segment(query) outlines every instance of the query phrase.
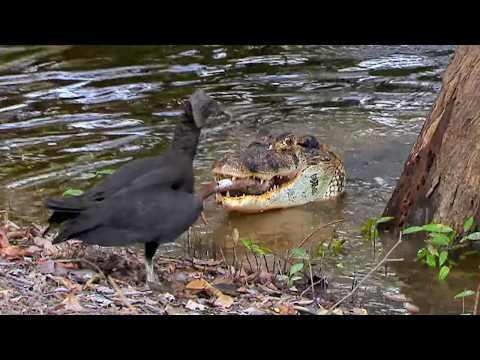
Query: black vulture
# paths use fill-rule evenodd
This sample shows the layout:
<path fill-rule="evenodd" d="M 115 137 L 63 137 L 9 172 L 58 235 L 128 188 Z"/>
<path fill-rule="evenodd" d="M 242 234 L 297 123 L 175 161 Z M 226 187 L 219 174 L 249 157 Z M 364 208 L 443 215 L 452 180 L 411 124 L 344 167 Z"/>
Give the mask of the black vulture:
<path fill-rule="evenodd" d="M 159 283 L 154 271 L 152 259 L 160 243 L 172 242 L 195 222 L 203 208 L 203 199 L 217 191 L 218 183 L 212 183 L 204 188 L 200 194 L 194 194 L 193 159 L 196 153 L 201 128 L 207 124 L 208 117 L 226 114 L 218 103 L 199 89 L 185 103 L 184 112 L 176 126 L 173 140 L 168 150 L 161 155 L 132 161 L 124 165 L 79 197 L 52 198 L 46 201 L 45 206 L 54 211 L 49 220 L 49 225 L 63 223 L 60 231 L 53 243 L 59 243 L 71 239 L 78 239 L 85 243 L 106 246 L 123 246 L 135 243 L 143 243 L 145 248 L 145 260 L 147 284 Z"/>

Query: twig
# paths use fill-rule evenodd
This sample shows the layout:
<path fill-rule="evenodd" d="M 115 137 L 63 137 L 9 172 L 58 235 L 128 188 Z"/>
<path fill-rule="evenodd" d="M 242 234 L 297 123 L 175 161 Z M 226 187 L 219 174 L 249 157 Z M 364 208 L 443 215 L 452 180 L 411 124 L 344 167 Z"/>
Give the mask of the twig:
<path fill-rule="evenodd" d="M 108 278 L 102 270 L 95 264 L 85 259 L 79 258 L 76 258 L 72 259 L 63 259 L 55 260 L 55 262 L 63 263 L 74 262 L 78 262 L 86 264 L 92 267 L 99 273 L 108 281 Z"/>
<path fill-rule="evenodd" d="M 402 232 L 400 232 L 399 238 L 398 240 L 387 253 L 381 261 L 372 269 L 366 274 L 364 278 L 360 280 L 354 288 L 346 295 L 341 299 L 334 304 L 328 311 L 327 314 L 329 314 L 337 307 L 353 294 L 354 294 L 356 290 L 360 287 L 362 283 L 374 273 L 386 260 L 395 249 L 401 244 L 402 240 Z"/>
<path fill-rule="evenodd" d="M 476 293 L 475 304 L 474 303 L 473 315 L 477 315 L 478 306 L 479 302 L 480 292 L 480 282 L 479 282 Z"/>
<path fill-rule="evenodd" d="M 219 250 L 220 248 L 220 252 L 222 256 L 222 258 L 224 263 L 227 268 L 228 274 L 229 272 L 232 277 L 234 275 L 231 272 L 225 257 L 224 254 L 223 250 L 220 246 Z"/>
<path fill-rule="evenodd" d="M 245 253 L 247 261 L 249 264 L 251 272 L 253 272 L 253 268 L 250 262 L 249 258 L 248 253 Z"/>
<path fill-rule="evenodd" d="M 137 313 L 137 312 L 136 308 L 131 305 L 124 295 L 122 291 L 118 286 L 112 277 L 108 276 L 108 279 L 110 283 L 116 292 L 119 296 L 122 301 L 129 309 L 131 311 L 135 313 Z"/>
<path fill-rule="evenodd" d="M 264 263 L 265 261 L 266 271 L 269 272 L 270 272 L 269 269 L 266 257 L 267 256 L 263 255 Z"/>
<path fill-rule="evenodd" d="M 301 248 L 312 236 L 320 230 L 328 226 L 332 225 L 345 221 L 344 219 L 339 219 L 322 225 L 313 231 L 302 240 L 298 243 L 297 248 Z"/>
<path fill-rule="evenodd" d="M 309 270 L 310 274 L 311 287 L 312 295 L 312 299 L 315 299 L 315 294 L 313 280 L 313 274 L 312 267 L 310 259 L 308 259 Z"/>
<path fill-rule="evenodd" d="M 243 262 L 244 261 L 243 257 L 240 263 L 240 265 L 237 272 L 235 267 L 234 270 L 235 268 L 234 279 L 236 279 L 236 277 L 241 275 L 241 271 L 243 268 Z"/>
<path fill-rule="evenodd" d="M 298 311 L 307 313 L 311 315 L 318 315 L 318 313 L 309 309 L 308 308 L 296 305 L 293 305 L 293 308 Z"/>
<path fill-rule="evenodd" d="M 76 258 L 74 259 L 64 259 L 56 260 L 56 262 L 64 263 L 67 262 L 81 262 L 93 267 L 96 271 L 102 275 L 108 283 L 110 283 L 120 298 L 126 305 L 131 311 L 136 312 L 136 310 L 128 301 L 123 294 L 123 292 L 121 291 L 112 277 L 105 275 L 105 273 L 95 264 L 85 259 L 80 258 Z"/>
<path fill-rule="evenodd" d="M 386 259 L 385 262 L 403 262 L 404 260 L 404 258 L 397 258 L 393 259 Z"/>
<path fill-rule="evenodd" d="M 311 287 L 307 287 L 300 295 L 300 297 L 303 297 L 305 294 L 306 293 L 310 290 L 311 290 Z M 319 280 L 312 284 L 312 286 L 315 286 L 321 283 L 326 280 L 324 280 L 323 278 Z"/>
<path fill-rule="evenodd" d="M 260 270 L 259 265 L 257 258 L 257 256 L 254 252 L 253 254 L 257 268 L 257 272 L 261 271 Z"/>

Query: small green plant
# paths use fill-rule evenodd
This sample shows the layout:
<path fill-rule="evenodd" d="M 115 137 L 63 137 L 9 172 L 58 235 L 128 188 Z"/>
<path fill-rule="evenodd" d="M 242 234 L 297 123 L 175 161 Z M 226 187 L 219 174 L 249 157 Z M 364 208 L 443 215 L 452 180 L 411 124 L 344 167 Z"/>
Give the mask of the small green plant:
<path fill-rule="evenodd" d="M 245 248 L 251 252 L 256 255 L 267 255 L 272 253 L 272 252 L 269 248 L 261 246 L 252 242 L 250 239 L 242 239 L 241 242 Z"/>
<path fill-rule="evenodd" d="M 242 245 L 250 252 L 253 254 L 256 263 L 257 269 L 257 271 L 260 271 L 260 265 L 258 261 L 257 256 L 262 256 L 265 262 L 265 266 L 268 272 L 269 271 L 268 266 L 268 264 L 266 259 L 266 255 L 271 254 L 272 252 L 269 248 L 253 243 L 252 240 L 248 239 L 244 239 L 242 240 L 241 241 Z M 251 269 L 252 270 L 253 270 L 252 263 L 251 265 L 248 255 L 248 253 L 246 257 Z"/>
<path fill-rule="evenodd" d="M 114 173 L 114 170 L 112 169 L 101 169 L 103 170 L 98 170 L 94 172 L 88 172 L 81 175 L 80 179 L 85 180 L 93 179 L 94 178 L 101 177 L 106 175 L 110 175 Z"/>
<path fill-rule="evenodd" d="M 426 246 L 419 249 L 417 253 L 417 258 L 428 265 L 432 269 L 439 268 L 438 276 L 439 280 L 445 280 L 448 276 L 452 267 L 455 263 L 449 258 L 454 245 L 457 239 L 460 239 L 459 244 L 468 240 L 480 240 L 480 232 L 469 233 L 474 224 L 474 220 L 472 216 L 465 221 L 463 227 L 463 233 L 461 237 L 455 230 L 448 226 L 443 224 L 436 224 L 432 223 L 421 226 L 414 226 L 406 228 L 401 232 L 405 235 L 420 232 L 427 232 Z"/>
<path fill-rule="evenodd" d="M 388 222 L 394 219 L 394 217 L 381 217 L 379 218 L 372 218 L 368 219 L 366 223 L 361 227 L 361 232 L 364 238 L 368 240 L 373 244 L 373 249 L 375 255 L 376 245 L 376 240 L 377 240 L 379 236 L 378 227 L 379 224 Z"/>
<path fill-rule="evenodd" d="M 345 252 L 345 246 L 346 240 L 344 239 L 333 238 L 328 244 L 324 242 L 321 242 L 317 247 L 315 251 L 316 256 L 320 258 L 323 258 L 327 256 L 327 254 L 332 256 L 335 257 Z"/>
<path fill-rule="evenodd" d="M 79 196 L 81 196 L 84 192 L 84 191 L 80 189 L 76 189 L 70 188 L 71 189 L 67 189 L 63 194 L 64 197 Z"/>
<path fill-rule="evenodd" d="M 475 295 L 475 293 L 474 291 L 465 289 L 465 290 L 461 292 L 454 296 L 454 299 L 462 299 L 462 314 L 466 313 L 465 312 L 465 298 L 471 296 Z"/>
<path fill-rule="evenodd" d="M 111 175 L 115 171 L 112 169 L 101 169 L 103 170 L 99 170 L 94 173 L 84 173 L 81 177 L 82 180 L 86 180 L 90 179 L 107 175 Z M 64 197 L 75 196 L 79 196 L 83 195 L 84 191 L 80 189 L 68 188 L 63 194 Z"/>
<path fill-rule="evenodd" d="M 395 218 L 393 217 L 381 217 L 379 218 L 371 218 L 367 220 L 367 221 L 361 228 L 362 235 L 367 239 L 373 242 L 377 239 L 379 235 L 378 230 L 378 225 L 392 220 Z"/>
<path fill-rule="evenodd" d="M 304 261 L 307 261 L 311 269 L 310 256 L 305 249 L 301 248 L 292 248 L 291 251 L 291 257 L 295 262 L 290 266 L 288 282 L 290 286 L 296 281 L 302 278 L 301 276 L 298 276 L 298 273 L 303 270 L 304 266 Z"/>

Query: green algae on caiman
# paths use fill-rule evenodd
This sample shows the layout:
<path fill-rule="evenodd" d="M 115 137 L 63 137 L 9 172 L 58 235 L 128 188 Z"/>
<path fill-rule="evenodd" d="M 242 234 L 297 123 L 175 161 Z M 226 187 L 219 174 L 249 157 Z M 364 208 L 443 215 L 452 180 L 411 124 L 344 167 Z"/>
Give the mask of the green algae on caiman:
<path fill-rule="evenodd" d="M 319 143 L 315 137 L 310 135 L 297 136 L 291 133 L 284 133 L 279 135 L 266 134 L 260 135 L 245 149 L 237 153 L 231 154 L 214 163 L 212 172 L 216 180 L 230 179 L 233 183 L 228 192 L 217 194 L 216 198 L 217 202 L 227 209 L 242 212 L 260 212 L 268 210 L 298 206 L 314 201 L 335 198 L 344 192 L 346 175 L 344 165 L 337 155 L 330 150 L 327 145 Z"/>

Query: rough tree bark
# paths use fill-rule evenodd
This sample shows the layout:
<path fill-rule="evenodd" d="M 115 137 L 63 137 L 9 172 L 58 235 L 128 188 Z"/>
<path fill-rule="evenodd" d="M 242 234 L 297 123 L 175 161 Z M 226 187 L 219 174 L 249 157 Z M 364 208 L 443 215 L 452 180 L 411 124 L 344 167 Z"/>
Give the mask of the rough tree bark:
<path fill-rule="evenodd" d="M 448 224 L 460 231 L 466 217 L 474 215 L 476 224 L 480 224 L 480 46 L 459 46 L 444 75 L 442 89 L 405 164 L 403 172 L 385 209 L 384 216 L 395 216 L 394 220 L 386 226 L 391 230 L 413 225 L 419 225 L 431 222 Z"/>

